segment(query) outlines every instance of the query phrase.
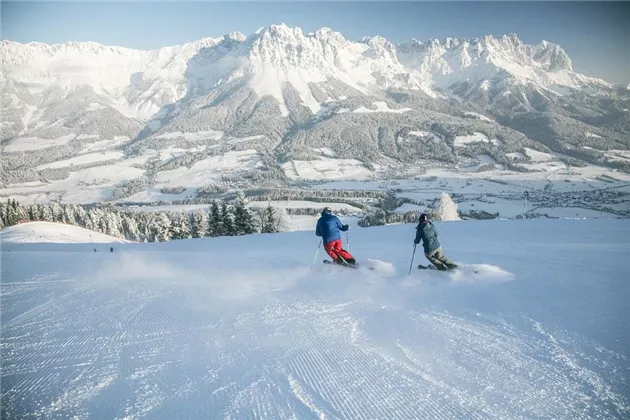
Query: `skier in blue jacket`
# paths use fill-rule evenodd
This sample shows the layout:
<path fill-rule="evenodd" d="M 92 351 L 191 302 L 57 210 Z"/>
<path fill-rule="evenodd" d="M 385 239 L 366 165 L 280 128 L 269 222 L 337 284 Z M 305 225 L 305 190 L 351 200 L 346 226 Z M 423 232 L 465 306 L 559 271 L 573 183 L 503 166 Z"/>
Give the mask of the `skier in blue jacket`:
<path fill-rule="evenodd" d="M 342 241 L 340 231 L 347 231 L 350 226 L 342 224 L 338 217 L 334 215 L 329 207 L 325 207 L 322 212 L 316 227 L 316 235 L 322 238 L 325 250 L 335 263 L 342 264 L 356 264 L 356 261 L 350 253 L 342 248 Z"/>
<path fill-rule="evenodd" d="M 420 216 L 414 243 L 416 245 L 422 241 L 425 255 L 428 260 L 439 270 L 445 270 L 459 267 L 447 258 L 442 252 L 441 244 L 438 240 L 438 235 L 437 230 L 430 220 L 429 222 L 427 214 L 423 213 Z"/>

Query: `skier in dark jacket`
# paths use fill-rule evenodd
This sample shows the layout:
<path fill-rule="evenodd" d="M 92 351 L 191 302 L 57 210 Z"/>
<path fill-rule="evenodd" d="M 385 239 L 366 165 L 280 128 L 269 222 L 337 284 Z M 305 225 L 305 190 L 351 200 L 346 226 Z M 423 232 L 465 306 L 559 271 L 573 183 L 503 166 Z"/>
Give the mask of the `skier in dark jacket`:
<path fill-rule="evenodd" d="M 432 222 L 428 220 L 428 216 L 424 213 L 420 215 L 414 244 L 418 245 L 422 239 L 425 256 L 438 270 L 444 270 L 456 268 L 457 266 L 444 255 L 443 256 L 440 243 L 438 240 L 438 234 L 436 229 Z"/>
<path fill-rule="evenodd" d="M 342 264 L 356 264 L 356 261 L 350 253 L 342 248 L 342 241 L 340 231 L 347 231 L 349 227 L 347 224 L 343 225 L 339 219 L 339 218 L 332 214 L 331 209 L 325 206 L 316 225 L 316 235 L 322 238 L 325 250 L 335 263 Z"/>

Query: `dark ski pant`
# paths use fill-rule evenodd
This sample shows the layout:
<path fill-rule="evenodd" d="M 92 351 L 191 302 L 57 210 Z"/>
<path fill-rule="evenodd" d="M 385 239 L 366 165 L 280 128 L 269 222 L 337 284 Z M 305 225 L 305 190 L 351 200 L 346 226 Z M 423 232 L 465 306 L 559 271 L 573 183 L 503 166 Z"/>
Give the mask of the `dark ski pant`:
<path fill-rule="evenodd" d="M 453 268 L 451 267 L 457 266 L 442 253 L 442 248 L 440 247 L 435 250 L 425 254 L 426 258 L 436 267 L 439 268 L 444 265 L 448 268 Z"/>
<path fill-rule="evenodd" d="M 342 248 L 342 239 L 337 239 L 337 240 L 326 243 L 324 247 L 329 256 L 336 262 L 337 262 L 340 256 L 345 261 L 353 263 L 354 259 L 352 255 L 348 252 Z"/>

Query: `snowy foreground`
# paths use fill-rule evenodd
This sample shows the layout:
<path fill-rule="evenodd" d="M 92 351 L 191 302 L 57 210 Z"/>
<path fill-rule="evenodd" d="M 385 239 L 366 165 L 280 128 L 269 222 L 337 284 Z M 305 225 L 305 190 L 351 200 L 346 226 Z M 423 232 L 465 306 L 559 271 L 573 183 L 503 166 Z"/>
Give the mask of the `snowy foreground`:
<path fill-rule="evenodd" d="M 176 419 L 198 418 L 499 419 L 618 419 L 630 417 L 630 336 L 628 332 L 630 224 L 627 220 L 536 220 L 438 223 L 446 255 L 465 265 L 459 274 L 415 270 L 407 277 L 412 248 L 413 224 L 350 230 L 350 249 L 361 262 L 375 269 L 352 270 L 322 264 L 322 252 L 310 270 L 318 239 L 310 232 L 141 244 L 108 244 L 16 244 L 3 237 L 1 276 L 2 418 L 127 418 Z M 415 263 L 427 263 L 419 251 Z"/>

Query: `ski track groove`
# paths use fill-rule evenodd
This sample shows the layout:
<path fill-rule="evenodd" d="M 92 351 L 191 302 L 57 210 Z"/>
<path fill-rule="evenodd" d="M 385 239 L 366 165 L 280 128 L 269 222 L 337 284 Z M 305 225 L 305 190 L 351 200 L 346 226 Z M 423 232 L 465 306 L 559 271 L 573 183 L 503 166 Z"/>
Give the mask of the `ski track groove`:
<path fill-rule="evenodd" d="M 318 345 L 313 353 L 313 356 L 316 369 L 317 371 L 319 367 L 322 371 L 326 371 L 326 377 L 330 380 L 331 386 L 331 394 L 336 396 L 340 400 L 338 404 L 347 418 L 362 418 L 360 409 L 348 393 L 346 388 L 339 383 L 338 377 L 333 370 L 332 373 L 330 367 L 333 366 L 338 369 L 341 365 L 330 357 L 330 352 L 322 352 L 321 345 L 320 343 L 314 343 Z"/>
<path fill-rule="evenodd" d="M 348 364 L 344 363 L 340 364 L 342 370 L 345 378 L 354 378 L 354 388 L 358 381 L 363 393 L 368 398 L 363 398 L 369 401 L 377 401 L 379 399 L 371 398 L 375 392 L 373 388 L 375 383 L 367 379 L 364 375 L 365 370 L 364 367 L 369 365 L 370 359 L 366 357 L 362 361 L 360 356 L 365 356 L 355 347 L 346 345 L 336 341 L 331 341 L 331 348 L 336 350 L 335 355 L 346 355 L 346 359 L 352 362 Z M 376 418 L 376 412 L 380 412 L 387 417 L 387 413 L 382 413 L 380 407 L 376 405 L 372 407 L 366 404 L 366 410 L 372 408 L 370 413 L 364 412 L 365 418 Z"/>
<path fill-rule="evenodd" d="M 301 342 L 293 347 L 306 346 L 312 350 L 297 356 L 290 367 L 308 386 L 329 401 L 332 407 L 346 417 L 357 418 L 413 418 L 415 411 L 409 407 L 409 402 L 404 401 L 402 395 L 396 394 L 393 399 L 388 398 L 388 390 L 383 385 L 380 375 L 389 376 L 391 365 L 383 356 L 382 351 L 369 346 L 370 351 L 363 350 L 355 344 L 347 344 L 343 337 L 350 335 L 361 337 L 362 332 L 356 327 L 360 324 L 346 316 L 339 320 L 322 317 L 316 323 L 322 323 L 324 335 L 311 335 L 305 344 Z M 440 405 L 423 396 L 423 389 L 427 384 L 417 379 L 407 379 L 409 385 L 405 391 L 412 401 L 423 402 L 415 409 L 425 412 L 427 417 L 440 419 L 453 418 L 470 418 L 471 412 L 460 405 Z M 344 386 L 335 380 L 324 381 L 311 372 L 319 372 L 323 374 L 329 371 L 324 366 L 336 366 L 348 383 Z M 360 394 L 353 394 L 351 399 L 348 391 L 360 389 Z M 344 401 L 356 401 L 363 409 Z M 321 313 L 331 313 L 322 307 Z M 337 335 L 331 335 L 329 331 L 335 331 Z M 321 383 L 330 383 L 328 388 Z M 385 401 L 381 403 L 373 404 L 377 401 Z M 429 391 L 434 392 L 433 388 L 429 387 Z M 306 335 L 301 333 L 300 339 Z M 365 369 L 366 365 L 373 369 Z M 395 377 L 402 376 L 398 372 Z M 479 417 L 476 412 L 473 417 Z"/>
<path fill-rule="evenodd" d="M 381 413 L 382 416 L 387 417 L 391 415 L 391 413 L 395 413 L 395 418 L 401 419 L 413 417 L 414 413 L 409 407 L 411 406 L 415 406 L 417 401 L 422 401 L 416 390 L 418 384 L 414 383 L 415 386 L 410 389 L 404 391 L 409 397 L 413 396 L 414 398 L 410 400 L 415 402 L 412 404 L 406 403 L 402 400 L 403 396 L 403 392 L 393 394 L 393 402 L 383 407 L 389 410 L 389 412 Z M 377 401 L 381 400 L 386 401 L 390 400 L 391 394 L 387 388 L 376 389 L 377 384 L 381 384 L 383 378 L 378 376 L 377 372 L 373 372 L 367 371 L 371 373 L 368 378 L 368 384 L 373 384 L 373 389 L 371 393 L 368 393 L 368 401 Z M 387 373 L 387 369 L 383 365 L 379 364 L 383 368 L 384 372 L 379 372 L 383 374 Z M 400 374 L 396 373 L 394 381 L 395 380 L 399 379 Z M 378 352 L 376 356 L 380 357 L 382 356 Z M 392 375 L 382 376 L 392 378 Z M 381 396 L 377 395 L 380 393 L 384 394 Z M 402 414 L 398 414 L 401 410 Z"/>
<path fill-rule="evenodd" d="M 389 415 L 383 411 L 391 408 L 378 405 L 372 405 L 368 403 L 378 401 L 375 395 L 379 392 L 374 384 L 378 383 L 375 377 L 365 374 L 365 369 L 361 366 L 366 366 L 370 361 L 366 355 L 354 346 L 350 345 L 341 344 L 337 337 L 326 338 L 330 351 L 324 351 L 319 354 L 325 354 L 329 364 L 339 366 L 344 374 L 343 377 L 352 382 L 351 386 L 339 387 L 339 394 L 346 400 L 352 401 L 347 391 L 350 388 L 356 389 L 358 383 L 361 391 L 360 395 L 356 395 L 358 402 L 365 402 L 359 407 L 353 404 L 350 408 L 362 418 L 373 418 L 378 417 L 378 414 L 386 416 Z M 350 322 L 351 325 L 348 331 L 332 328 L 330 330 L 343 332 L 342 336 L 355 333 L 357 322 Z M 342 320 L 346 324 L 351 320 L 347 317 Z M 338 355 L 346 355 L 346 359 L 344 360 Z M 326 320 L 327 324 L 331 321 Z M 336 311 L 341 308 L 335 308 Z M 360 407 L 364 407 L 363 411 Z"/>
<path fill-rule="evenodd" d="M 404 353 L 406 358 L 413 364 L 413 368 L 406 367 L 412 376 L 420 376 L 427 385 L 432 393 L 443 393 L 445 392 L 462 401 L 462 392 L 458 391 L 447 384 L 432 377 L 423 371 L 425 370 L 424 364 L 417 360 L 417 356 L 409 349 L 401 346 L 401 349 Z M 477 411 L 484 408 L 477 407 L 473 412 L 471 409 L 465 407 L 459 406 L 459 410 L 463 413 L 460 418 L 475 418 L 482 419 L 487 418 L 482 416 Z M 427 398 L 424 393 L 419 395 L 417 393 L 422 391 L 418 390 L 415 396 L 420 399 Z M 427 401 L 431 402 L 433 399 L 429 396 Z M 406 365 L 405 362 L 399 361 L 399 363 Z M 471 396 L 465 395 L 463 396 L 468 398 Z"/>
<path fill-rule="evenodd" d="M 188 297 L 174 285 L 152 285 L 146 282 L 75 287 L 77 280 L 44 280 L 12 285 L 8 293 L 2 293 L 2 305 L 14 311 L 36 305 L 2 324 L 2 407 L 10 413 L 23 409 L 27 416 L 88 418 L 97 414 L 93 406 L 106 401 L 99 394 L 114 384 L 117 391 L 132 389 L 117 406 L 108 408 L 107 415 L 130 418 L 163 417 L 175 403 L 192 404 L 193 412 L 216 418 L 299 418 L 301 414 L 322 418 L 405 420 L 409 418 L 454 419 L 517 418 L 558 418 L 617 417 L 624 403 L 597 371 L 579 364 L 585 360 L 600 368 L 609 360 L 602 356 L 591 361 L 576 343 L 545 330 L 533 320 L 539 337 L 499 325 L 490 325 L 440 312 L 405 312 L 403 319 L 409 327 L 393 351 L 372 338 L 364 316 L 379 312 L 365 301 L 325 298 L 295 293 L 293 303 L 277 303 L 275 296 L 261 295 L 247 311 L 218 317 L 213 311 L 194 310 Z M 204 350 L 203 358 L 192 360 L 185 358 L 199 348 Z M 191 379 L 185 375 L 193 370 L 207 372 Z M 607 400 L 602 404 L 588 406 L 593 398 Z M 37 303 L 38 293 L 47 299 Z"/>
<path fill-rule="evenodd" d="M 583 415 L 578 408 L 567 406 L 566 401 L 586 401 L 589 397 L 581 388 L 586 387 L 598 396 L 597 386 L 565 369 L 561 372 L 562 366 L 544 362 L 548 358 L 553 358 L 553 350 L 548 343 L 542 343 L 525 335 L 509 335 L 501 337 L 498 333 L 484 326 L 471 327 L 457 324 L 456 319 L 449 317 L 441 317 L 442 324 L 439 328 L 443 337 L 451 342 L 468 342 L 467 346 L 456 347 L 462 352 L 460 364 L 468 366 L 486 367 L 482 369 L 468 369 L 477 379 L 478 385 L 490 386 L 494 383 L 507 392 L 503 397 L 508 399 L 511 405 L 523 415 L 546 416 L 551 415 L 566 416 L 568 411 L 578 418 Z M 535 347 L 539 354 L 541 348 L 546 349 L 546 356 L 541 360 L 530 355 Z M 550 405 L 541 404 L 541 399 L 550 394 L 554 396 L 555 404 Z M 484 353 L 495 354 L 493 363 L 488 364 Z M 621 400 L 612 396 L 612 404 L 618 407 Z M 474 350 L 475 346 L 482 348 L 482 343 L 487 343 L 484 352 Z M 597 375 L 590 375 L 596 382 L 602 379 Z M 543 383 L 533 378 L 546 378 Z M 469 382 L 468 377 L 461 377 L 462 381 Z M 603 406 L 604 414 L 611 415 Z M 450 351 L 451 346 L 443 346 Z M 595 408 L 596 413 L 601 409 Z M 436 318 L 436 324 L 440 323 Z"/>
<path fill-rule="evenodd" d="M 313 373 L 306 357 L 306 355 L 300 355 L 295 358 L 293 365 L 291 363 L 291 368 L 297 376 L 307 384 L 310 389 L 316 392 L 317 396 L 323 399 L 324 403 L 340 415 L 341 411 L 334 398 L 333 399 L 326 389 L 322 389 L 320 382 Z"/>
<path fill-rule="evenodd" d="M 386 377 L 387 370 L 384 365 L 386 361 L 383 357 L 383 352 L 379 349 L 368 352 L 355 345 L 349 345 L 344 341 L 333 341 L 332 345 L 337 347 L 337 354 L 346 354 L 354 363 L 341 365 L 346 377 L 351 376 L 358 379 L 362 388 L 367 397 L 368 402 L 380 401 L 385 397 L 378 394 L 387 394 L 387 390 L 382 388 L 382 377 L 377 377 L 377 372 Z M 374 411 L 370 414 L 376 418 L 378 413 L 384 418 L 390 417 L 392 412 L 395 412 L 397 407 L 393 405 L 385 405 L 375 404 L 372 408 Z M 359 330 L 357 327 L 358 323 L 354 322 L 347 333 L 356 336 Z M 407 391 L 415 394 L 414 390 L 421 385 L 416 381 L 413 381 L 411 388 Z M 439 410 L 433 410 L 434 418 L 438 418 L 441 415 Z M 410 405 L 401 401 L 399 407 L 404 407 Z M 430 405 L 433 405 L 432 400 L 425 401 Z M 374 369 L 365 369 L 365 366 L 370 366 Z M 422 401 L 421 397 L 414 401 Z M 338 331 L 341 329 L 334 329 L 333 330 Z M 398 399 L 403 398 L 398 395 Z"/>
<path fill-rule="evenodd" d="M 326 378 L 328 378 L 330 382 L 330 388 L 329 392 L 338 400 L 338 404 L 347 418 L 362 418 L 360 409 L 340 382 L 337 374 L 329 368 L 333 366 L 337 368 L 341 367 L 338 364 L 333 362 L 328 354 L 325 357 L 320 348 L 312 354 L 316 362 L 316 368 L 325 366 L 326 370 Z"/>
<path fill-rule="evenodd" d="M 328 388 L 324 385 L 326 382 L 323 378 L 324 370 L 316 370 L 317 363 L 313 361 L 314 356 L 310 353 L 317 351 L 317 348 L 313 345 L 317 342 L 308 336 L 316 334 L 310 329 L 307 334 L 301 334 L 304 336 L 306 343 L 305 347 L 307 350 L 296 357 L 299 365 L 303 367 L 304 373 L 300 374 L 300 377 L 304 378 L 312 389 L 316 391 L 319 394 L 325 397 L 325 400 L 340 414 L 344 413 L 341 406 L 334 396 L 330 393 Z"/>

